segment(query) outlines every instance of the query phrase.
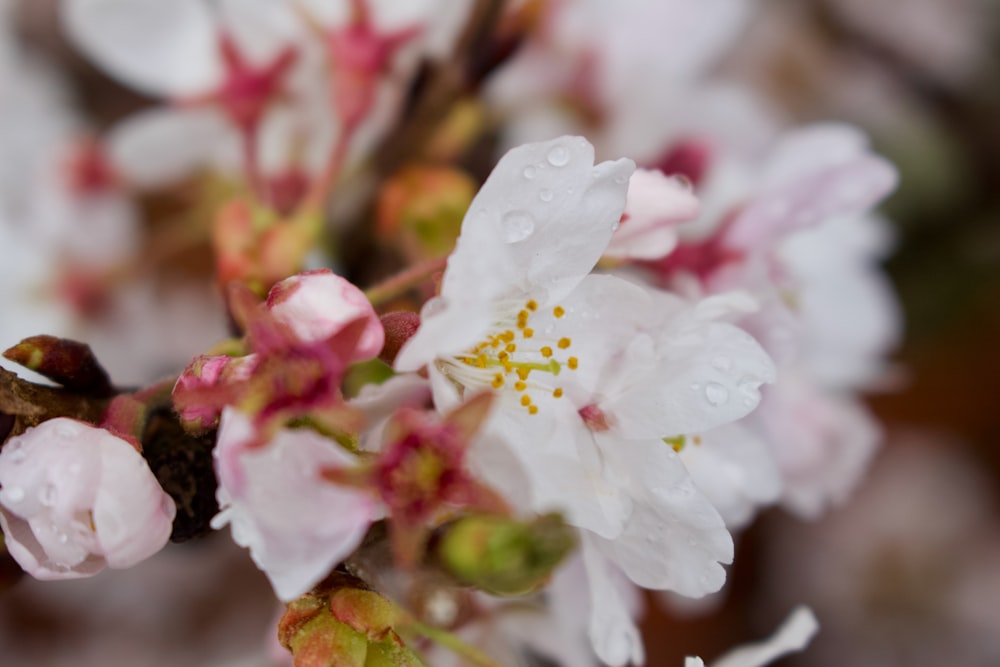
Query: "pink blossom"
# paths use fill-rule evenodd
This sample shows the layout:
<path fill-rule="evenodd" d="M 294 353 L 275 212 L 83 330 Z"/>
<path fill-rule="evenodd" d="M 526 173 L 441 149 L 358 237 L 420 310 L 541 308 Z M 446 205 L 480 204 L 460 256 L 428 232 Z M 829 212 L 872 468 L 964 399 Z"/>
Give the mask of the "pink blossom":
<path fill-rule="evenodd" d="M 67 579 L 91 576 L 106 568 L 128 568 L 158 552 L 169 539 L 176 510 L 173 501 L 160 487 L 142 456 L 126 441 L 92 425 L 66 418 L 55 418 L 11 439 L 0 452 L 0 520 L 8 551 L 27 572 L 38 579 Z"/>
<path fill-rule="evenodd" d="M 303 343 L 321 342 L 332 337 L 353 321 L 364 318 L 367 323 L 352 355 L 352 362 L 370 359 L 378 355 L 382 348 L 385 338 L 384 330 L 377 314 L 364 293 L 350 282 L 327 269 L 321 269 L 295 275 L 276 284 L 268 295 L 266 306 L 271 315 L 278 321 L 288 326 Z"/>
<path fill-rule="evenodd" d="M 368 491 L 338 486 L 324 479 L 321 470 L 350 466 L 355 458 L 335 442 L 307 429 L 281 429 L 263 446 L 250 447 L 259 438 L 249 416 L 228 407 L 223 413 L 216 448 L 214 453 L 219 484 L 217 496 L 222 511 L 211 523 L 217 530 L 229 523 L 235 543 L 249 549 L 254 562 L 268 577 L 278 597 L 287 601 L 302 595 L 327 575 L 330 570 L 358 546 L 372 521 L 377 518 L 377 506 Z"/>
<path fill-rule="evenodd" d="M 178 379 L 173 390 L 175 406 L 184 425 L 198 431 L 215 427 L 218 423 L 222 408 L 216 403 L 204 400 L 187 401 L 183 397 L 190 392 L 194 392 L 196 397 L 200 396 L 199 391 L 212 387 L 224 386 L 230 383 L 245 381 L 250 377 L 258 362 L 258 356 L 253 354 L 243 357 L 232 357 L 225 355 L 199 355 L 187 366 Z"/>

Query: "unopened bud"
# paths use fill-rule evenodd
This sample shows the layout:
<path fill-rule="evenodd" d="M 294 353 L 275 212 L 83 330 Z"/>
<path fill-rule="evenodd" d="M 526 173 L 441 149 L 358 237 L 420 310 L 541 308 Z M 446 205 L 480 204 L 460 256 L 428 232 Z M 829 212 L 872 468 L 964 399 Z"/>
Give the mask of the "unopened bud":
<path fill-rule="evenodd" d="M 420 325 L 420 317 L 417 313 L 406 311 L 387 313 L 380 318 L 385 332 L 385 342 L 379 355 L 380 359 L 391 366 L 403 345 L 415 334 Z"/>
<path fill-rule="evenodd" d="M 398 244 L 405 255 L 414 261 L 447 255 L 453 248 L 460 231 L 462 221 L 476 191 L 475 183 L 467 174 L 451 168 L 432 166 L 409 166 L 396 173 L 383 188 L 378 200 L 377 229 L 380 236 L 388 241 Z"/>
<path fill-rule="evenodd" d="M 471 516 L 460 519 L 447 526 L 437 544 L 436 553 L 440 561 L 449 572 L 463 582 L 497 595 L 514 595 L 526 593 L 545 583 L 555 568 L 575 545 L 574 533 L 558 514 L 547 514 L 527 523 L 497 516 Z"/>
<path fill-rule="evenodd" d="M 417 667 L 422 664 L 412 650 L 405 645 L 395 630 L 397 626 L 406 622 L 405 614 L 385 597 L 364 586 L 362 582 L 345 575 L 334 575 L 316 591 L 290 603 L 279 623 L 279 641 L 292 652 L 295 667 Z"/>
<path fill-rule="evenodd" d="M 47 335 L 40 335 L 27 338 L 4 352 L 4 357 L 40 374 L 75 392 L 101 397 L 111 396 L 113 390 L 108 374 L 98 362 L 90 347 L 84 343 Z"/>

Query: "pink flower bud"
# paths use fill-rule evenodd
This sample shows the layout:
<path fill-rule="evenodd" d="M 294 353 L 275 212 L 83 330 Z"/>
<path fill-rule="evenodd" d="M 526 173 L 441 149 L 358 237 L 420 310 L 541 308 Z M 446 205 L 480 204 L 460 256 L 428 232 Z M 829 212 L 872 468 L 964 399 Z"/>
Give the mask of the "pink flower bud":
<path fill-rule="evenodd" d="M 200 355 L 193 360 L 178 378 L 172 393 L 175 407 L 185 428 L 195 432 L 199 432 L 217 427 L 223 404 L 229 403 L 227 390 L 231 385 L 247 380 L 260 362 L 256 354 L 243 357 L 232 357 L 225 355 Z M 218 392 L 213 392 L 211 388 L 218 388 Z"/>
<path fill-rule="evenodd" d="M 0 520 L 9 552 L 26 572 L 42 580 L 79 578 L 93 575 L 106 568 L 128 568 L 159 551 L 169 538 L 176 509 L 172 500 L 160 487 L 142 456 L 126 441 L 92 425 L 66 418 L 57 418 L 45 422 L 10 440 L 0 452 Z"/>
<path fill-rule="evenodd" d="M 294 334 L 307 343 L 318 342 L 331 338 L 351 322 L 360 318 L 366 318 L 367 326 L 359 341 L 352 361 L 360 361 L 373 358 L 381 351 L 385 337 L 383 327 L 374 309 L 362 291 L 345 279 L 326 269 L 322 269 L 299 274 L 286 279 L 275 285 L 269 293 L 266 305 L 272 316 L 292 329 Z"/>

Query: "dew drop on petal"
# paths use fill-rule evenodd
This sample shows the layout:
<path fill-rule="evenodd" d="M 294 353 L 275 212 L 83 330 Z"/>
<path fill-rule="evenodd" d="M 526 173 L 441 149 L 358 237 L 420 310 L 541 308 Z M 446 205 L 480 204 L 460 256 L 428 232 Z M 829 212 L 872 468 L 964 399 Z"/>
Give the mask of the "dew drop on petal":
<path fill-rule="evenodd" d="M 56 489 L 55 485 L 51 483 L 46 483 L 38 493 L 39 502 L 46 506 L 51 506 L 55 504 L 56 498 Z"/>
<path fill-rule="evenodd" d="M 20 487 L 14 486 L 3 489 L 4 496 L 9 503 L 18 503 L 25 498 L 25 491 Z"/>
<path fill-rule="evenodd" d="M 523 169 L 523 174 L 526 179 L 533 179 L 537 173 L 537 169 L 533 166 L 529 165 Z"/>
<path fill-rule="evenodd" d="M 725 387 L 718 383 L 714 382 L 709 382 L 705 388 L 705 395 L 708 402 L 714 406 L 720 406 L 725 404 L 729 398 L 729 392 Z"/>
<path fill-rule="evenodd" d="M 557 145 L 548 152 L 547 159 L 550 164 L 556 167 L 561 167 L 567 165 L 570 159 L 570 152 L 563 146 Z"/>
<path fill-rule="evenodd" d="M 501 221 L 501 227 L 505 243 L 516 243 L 524 240 L 531 236 L 534 231 L 535 223 L 533 218 L 529 213 L 522 211 L 512 211 L 505 214 Z"/>
<path fill-rule="evenodd" d="M 554 193 L 548 189 L 544 189 L 539 193 L 539 197 L 541 201 L 546 202 L 551 202 L 554 197 Z"/>

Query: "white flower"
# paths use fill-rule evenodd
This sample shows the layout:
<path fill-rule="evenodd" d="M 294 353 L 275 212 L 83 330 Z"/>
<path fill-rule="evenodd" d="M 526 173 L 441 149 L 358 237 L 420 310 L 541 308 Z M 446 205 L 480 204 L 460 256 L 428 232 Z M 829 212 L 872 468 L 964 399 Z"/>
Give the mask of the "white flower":
<path fill-rule="evenodd" d="M 0 452 L 0 519 L 8 551 L 27 572 L 38 579 L 69 579 L 94 575 L 105 568 L 128 568 L 154 554 L 168 542 L 176 509 L 171 498 L 163 492 L 142 456 L 128 442 L 100 428 L 64 417 L 46 421 L 7 442 Z"/>
<path fill-rule="evenodd" d="M 593 149 L 583 138 L 563 138 L 516 148 L 503 157 L 470 207 L 454 254 L 450 257 L 439 297 L 424 306 L 421 327 L 399 354 L 396 368 L 413 371 L 427 364 L 438 409 L 445 410 L 466 394 L 492 387 L 501 395 L 484 437 L 474 446 L 473 460 L 481 457 L 478 473 L 527 510 L 564 510 L 572 523 L 592 533 L 593 547 L 637 584 L 697 596 L 718 589 L 725 578 L 720 563 L 732 558 L 732 542 L 717 512 L 695 488 L 680 459 L 661 438 L 710 428 L 742 417 L 757 405 L 759 384 L 773 380 L 773 365 L 752 337 L 718 318 L 747 305 L 740 295 L 723 296 L 692 306 L 669 294 L 648 290 L 615 277 L 587 275 L 604 251 L 621 215 L 632 164 L 624 160 L 593 165 Z"/>
<path fill-rule="evenodd" d="M 248 445 L 255 437 L 254 427 L 247 416 L 232 408 L 225 408 L 214 453 L 219 484 L 217 496 L 221 510 L 211 523 L 217 530 L 229 523 L 235 543 L 249 549 L 254 562 L 268 577 L 278 597 L 286 601 L 298 598 L 326 576 L 333 567 L 357 547 L 377 513 L 376 501 L 366 492 L 336 485 L 322 478 L 322 469 L 351 466 L 355 458 L 336 443 L 308 429 L 280 430 L 271 441 L 259 447 L 249 449 Z"/>

